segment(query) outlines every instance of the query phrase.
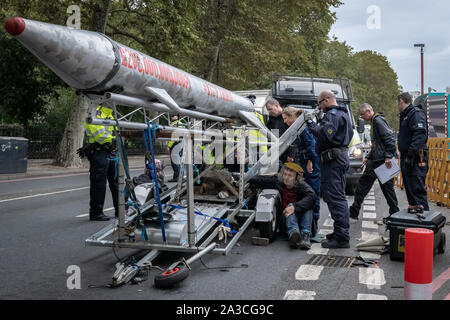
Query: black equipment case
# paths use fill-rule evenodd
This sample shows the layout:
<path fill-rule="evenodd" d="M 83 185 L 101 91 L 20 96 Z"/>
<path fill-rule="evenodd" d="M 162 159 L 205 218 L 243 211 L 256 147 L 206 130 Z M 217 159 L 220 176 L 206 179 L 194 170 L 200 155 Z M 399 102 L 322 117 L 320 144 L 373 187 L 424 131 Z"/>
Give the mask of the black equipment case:
<path fill-rule="evenodd" d="M 386 218 L 386 224 L 387 228 L 390 232 L 390 247 L 389 252 L 391 260 L 404 260 L 404 255 L 405 249 L 404 245 L 405 235 L 405 230 L 409 228 L 422 228 L 432 230 L 434 233 L 433 246 L 434 244 L 434 250 L 442 254 L 445 250 L 445 233 L 441 231 L 444 225 L 445 225 L 446 219 L 440 212 L 436 212 L 426 211 L 421 214 L 423 218 L 419 218 L 415 213 L 408 213 L 407 209 L 404 209 Z"/>

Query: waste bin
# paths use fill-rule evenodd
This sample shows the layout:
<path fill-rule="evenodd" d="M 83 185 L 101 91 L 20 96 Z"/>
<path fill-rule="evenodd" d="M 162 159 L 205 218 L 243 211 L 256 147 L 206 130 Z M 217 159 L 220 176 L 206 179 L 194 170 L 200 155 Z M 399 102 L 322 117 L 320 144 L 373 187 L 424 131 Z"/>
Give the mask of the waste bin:
<path fill-rule="evenodd" d="M 20 137 L 12 137 L 0 136 L 0 174 L 26 173 L 27 169 L 28 143 L 28 139 Z"/>

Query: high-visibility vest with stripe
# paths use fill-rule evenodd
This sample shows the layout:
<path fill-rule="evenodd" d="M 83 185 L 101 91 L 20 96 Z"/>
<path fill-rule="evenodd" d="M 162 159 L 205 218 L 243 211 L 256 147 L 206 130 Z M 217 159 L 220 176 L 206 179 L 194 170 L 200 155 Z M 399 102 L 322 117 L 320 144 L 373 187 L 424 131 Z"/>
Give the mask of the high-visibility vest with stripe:
<path fill-rule="evenodd" d="M 89 143 L 94 143 L 96 142 L 100 144 L 112 143 L 115 138 L 114 133 L 114 126 L 108 126 L 89 124 L 86 121 L 84 124 L 87 137 Z M 115 120 L 112 114 L 113 110 L 109 108 L 98 105 L 97 110 L 97 118 L 104 119 Z"/>
<path fill-rule="evenodd" d="M 210 144 L 206 145 L 208 146 L 202 145 L 201 148 L 204 154 L 207 152 L 208 159 L 207 162 L 208 165 L 213 165 L 215 161 L 216 160 L 212 149 Z M 222 159 L 221 163 L 217 163 L 215 164 L 216 168 L 223 168 L 224 159 Z"/>
<path fill-rule="evenodd" d="M 249 141 L 254 142 L 258 142 L 259 150 L 260 153 L 265 153 L 268 151 L 267 142 L 267 137 L 262 133 L 258 130 L 252 129 L 250 130 L 249 131 Z M 255 111 L 255 113 L 258 117 L 260 121 L 264 126 L 265 124 L 263 115 Z"/>
<path fill-rule="evenodd" d="M 183 127 L 184 125 L 182 121 L 178 120 L 171 122 L 170 125 L 172 127 Z M 168 143 L 168 147 L 170 148 L 174 145 L 175 141 L 169 141 Z"/>
<path fill-rule="evenodd" d="M 266 153 L 268 150 L 267 141 L 267 137 L 262 133 L 261 133 L 259 129 L 250 129 L 249 132 L 249 142 L 256 143 L 258 143 L 259 151 L 261 153 Z M 234 141 L 240 141 L 241 129 L 235 129 L 234 132 Z M 263 115 L 255 111 L 255 113 L 258 117 L 260 121 L 264 126 L 265 124 Z"/>

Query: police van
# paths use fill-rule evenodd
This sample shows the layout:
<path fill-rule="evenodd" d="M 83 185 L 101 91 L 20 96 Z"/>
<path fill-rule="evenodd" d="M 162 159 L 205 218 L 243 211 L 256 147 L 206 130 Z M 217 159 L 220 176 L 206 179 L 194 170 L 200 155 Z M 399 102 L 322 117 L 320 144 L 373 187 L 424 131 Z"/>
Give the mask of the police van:
<path fill-rule="evenodd" d="M 360 119 L 356 123 L 351 107 L 351 102 L 354 101 L 351 88 L 350 81 L 346 79 L 338 79 L 311 77 L 277 75 L 273 77 L 272 97 L 278 100 L 283 108 L 290 106 L 303 109 L 307 112 L 312 112 L 317 106 L 317 98 L 320 92 L 324 90 L 331 90 L 336 96 L 338 104 L 342 105 L 346 107 L 354 130 L 353 138 L 349 146 L 348 152 L 350 160 L 350 166 L 346 176 L 346 194 L 353 195 L 358 181 L 362 173 L 362 165 L 364 153 L 364 145 L 359 134 L 364 132 L 364 120 Z"/>

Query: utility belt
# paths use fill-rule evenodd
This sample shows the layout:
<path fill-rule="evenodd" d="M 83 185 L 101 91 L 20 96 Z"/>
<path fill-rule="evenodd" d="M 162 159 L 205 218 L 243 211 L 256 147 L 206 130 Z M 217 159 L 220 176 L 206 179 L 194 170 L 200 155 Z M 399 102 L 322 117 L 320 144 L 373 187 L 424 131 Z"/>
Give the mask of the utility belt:
<path fill-rule="evenodd" d="M 88 144 L 89 148 L 95 152 L 96 151 L 105 151 L 110 153 L 114 153 L 117 152 L 117 145 L 115 140 L 114 139 L 112 143 L 108 143 L 100 144 L 96 142 L 92 143 L 93 144 Z"/>
<path fill-rule="evenodd" d="M 405 167 L 409 168 L 413 168 L 416 164 L 419 168 L 424 168 L 427 166 L 429 153 L 429 149 L 427 148 L 422 148 L 424 149 L 420 149 L 418 152 L 410 153 L 402 153 L 405 154 Z"/>
<path fill-rule="evenodd" d="M 345 152 L 346 153 L 348 152 L 348 148 L 346 147 L 336 147 L 338 148 L 334 148 L 328 149 L 324 151 L 320 154 L 320 156 L 322 163 L 327 163 L 332 161 L 338 159 L 341 154 Z"/>
<path fill-rule="evenodd" d="M 77 150 L 78 155 L 82 158 L 86 157 L 90 154 L 92 154 L 96 152 L 103 151 L 110 153 L 114 153 L 118 151 L 116 142 L 117 141 L 113 140 L 113 143 L 110 143 L 100 144 L 96 142 L 87 144 Z"/>

